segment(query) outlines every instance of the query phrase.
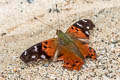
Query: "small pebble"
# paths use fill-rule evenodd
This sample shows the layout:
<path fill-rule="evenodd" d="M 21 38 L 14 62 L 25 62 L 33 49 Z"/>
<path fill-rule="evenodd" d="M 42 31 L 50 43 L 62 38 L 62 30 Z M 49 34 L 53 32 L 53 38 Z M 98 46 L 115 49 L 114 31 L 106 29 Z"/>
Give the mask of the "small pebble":
<path fill-rule="evenodd" d="M 51 13 L 52 11 L 51 7 L 48 12 Z"/>
<path fill-rule="evenodd" d="M 120 57 L 120 54 L 117 56 Z"/>
<path fill-rule="evenodd" d="M 120 69 L 118 71 L 120 74 Z"/>
<path fill-rule="evenodd" d="M 17 69 L 12 70 L 15 72 L 17 72 Z"/>
<path fill-rule="evenodd" d="M 61 61 L 62 65 L 58 62 L 53 62 L 49 66 L 49 63 L 43 63 L 45 62 L 41 61 L 38 63 L 33 63 L 26 64 L 20 60 L 19 56 L 20 57 L 21 53 L 31 45 L 50 37 L 50 39 L 52 35 L 56 35 L 51 31 L 49 33 L 49 29 L 55 31 L 49 27 L 43 27 L 44 25 L 39 26 L 41 24 L 36 24 L 40 22 L 35 21 L 37 20 L 42 16 L 33 15 L 34 21 L 25 21 L 25 24 L 19 25 L 19 29 L 16 29 L 14 32 L 6 33 L 4 31 L 8 30 L 6 28 L 2 30 L 1 28 L 3 28 L 6 23 L 8 27 L 12 27 L 8 24 L 14 25 L 8 20 L 13 20 L 8 17 L 4 23 L 4 25 L 1 25 L 0 28 L 3 32 L 3 36 L 5 36 L 0 39 L 0 47 L 1 45 L 0 52 L 1 52 L 0 57 L 0 80 L 50 80 L 48 79 L 55 80 L 120 80 L 120 70 L 119 66 L 120 58 L 119 49 L 120 43 L 119 36 L 120 38 L 119 31 L 119 26 L 118 24 L 120 23 L 118 20 L 120 17 L 120 6 L 112 8 L 113 7 L 106 6 L 110 8 L 106 8 L 105 6 L 104 10 L 100 8 L 101 9 L 96 9 L 100 7 L 98 6 L 93 9 L 95 11 L 89 11 L 81 12 L 82 7 L 79 7 L 81 4 L 77 3 L 74 4 L 76 6 L 71 6 L 74 5 L 70 3 L 68 3 L 72 5 L 67 5 L 68 7 L 72 7 L 72 9 L 70 10 L 65 11 L 64 8 L 65 6 L 66 9 L 66 5 L 64 6 L 64 1 L 63 3 L 59 2 L 56 3 L 60 5 L 58 6 L 60 7 L 52 8 L 48 11 L 56 14 L 47 14 L 48 12 L 45 15 L 44 20 L 42 17 L 42 21 L 52 26 L 57 26 L 56 24 L 58 19 L 56 13 L 58 12 L 59 14 L 61 26 L 60 29 L 64 29 L 64 32 L 69 26 L 66 25 L 71 25 L 76 21 L 81 18 L 88 18 L 92 20 L 95 24 L 95 28 L 91 33 L 90 37 L 91 47 L 92 47 L 96 50 L 97 60 L 87 59 L 84 61 L 86 62 L 79 71 L 74 71 L 68 70 L 62 67 L 63 62 Z M 44 5 L 47 4 L 51 1 L 51 3 L 54 3 L 53 0 L 45 0 L 41 2 L 40 0 L 39 0 L 37 4 L 40 4 L 40 8 L 46 7 L 45 8 L 45 9 L 41 11 L 34 12 L 36 13 L 38 12 L 43 13 L 42 15 L 44 16 L 44 13 L 43 11 L 49 8 L 50 7 L 55 7 L 54 4 L 46 5 L 48 6 Z M 20 7 L 25 5 L 23 0 L 18 7 L 21 12 L 20 13 L 26 12 L 26 10 L 30 10 L 26 7 L 24 9 Z M 25 31 L 30 31 L 24 34 L 24 32 L 19 37 L 19 32 L 20 30 L 20 35 L 25 25 Z M 30 4 L 35 2 L 32 2 L 36 0 L 27 0 L 26 3 Z M 39 6 L 31 5 L 32 8 L 38 10 L 35 8 L 39 8 Z M 109 2 L 107 4 L 115 3 L 119 3 L 112 0 L 110 0 L 110 3 Z M 84 4 L 81 1 L 82 5 L 86 6 L 83 10 L 89 6 L 88 4 Z M 39 33 L 38 27 L 33 27 L 38 25 L 41 32 Z M 32 25 L 27 28 L 27 24 Z M 14 5 L 10 5 L 11 7 L 16 5 L 15 3 Z M 111 18 L 113 23 L 111 26 Z M 43 39 L 39 39 L 39 37 L 43 37 Z M 103 1 L 100 5 L 103 5 Z M 41 36 L 35 36 L 39 34 Z M 14 13 L 14 11 L 9 11 Z M 9 12 L 8 16 L 11 14 Z M 44 35 L 47 33 L 49 35 Z M 67 0 L 65 1 L 69 1 L 71 0 Z M 8 4 L 8 8 L 9 10 L 9 6 Z M 16 15 L 17 17 L 17 13 L 16 11 Z M 36 33 L 34 37 L 33 35 Z M 62 26 L 63 23 L 64 26 Z M 59 12 L 60 9 L 60 14 Z"/>
<path fill-rule="evenodd" d="M 33 3 L 35 1 L 33 0 L 27 0 L 28 3 Z"/>
<path fill-rule="evenodd" d="M 45 63 L 44 66 L 47 67 L 50 65 L 47 63 Z"/>
<path fill-rule="evenodd" d="M 8 33 L 2 33 L 1 36 L 4 36 Z"/>

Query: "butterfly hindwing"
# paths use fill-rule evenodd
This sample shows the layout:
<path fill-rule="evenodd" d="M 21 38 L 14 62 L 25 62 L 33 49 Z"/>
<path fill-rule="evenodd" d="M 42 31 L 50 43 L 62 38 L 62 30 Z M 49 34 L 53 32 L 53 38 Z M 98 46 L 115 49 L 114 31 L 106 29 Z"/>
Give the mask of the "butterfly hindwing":
<path fill-rule="evenodd" d="M 64 62 L 63 67 L 68 69 L 71 70 L 80 70 L 80 69 L 84 63 L 84 62 L 79 56 L 75 55 L 75 52 L 71 49 L 69 48 L 70 46 L 69 47 L 63 46 L 60 48 L 60 57 L 59 55 L 58 60 L 62 60 Z"/>
<path fill-rule="evenodd" d="M 53 39 L 46 40 L 37 44 L 36 44 L 24 51 L 20 57 L 21 60 L 26 63 L 33 61 L 36 61 L 40 59 L 49 59 L 53 58 L 54 54 L 56 50 L 57 44 L 57 39 L 55 38 L 51 38 Z"/>
<path fill-rule="evenodd" d="M 88 39 L 89 37 L 89 33 L 90 35 L 89 30 L 92 30 L 95 26 L 91 20 L 87 19 L 82 19 L 84 20 L 80 20 L 75 23 L 71 26 L 70 26 L 66 32 L 66 33 L 75 38 L 79 38 Z"/>
<path fill-rule="evenodd" d="M 84 58 L 85 58 L 89 57 L 88 58 L 96 59 L 96 54 L 95 50 L 91 47 L 90 48 L 88 44 L 85 44 L 81 42 L 78 40 L 74 40 L 74 42 L 77 46 L 78 47 L 80 52 L 83 54 Z"/>

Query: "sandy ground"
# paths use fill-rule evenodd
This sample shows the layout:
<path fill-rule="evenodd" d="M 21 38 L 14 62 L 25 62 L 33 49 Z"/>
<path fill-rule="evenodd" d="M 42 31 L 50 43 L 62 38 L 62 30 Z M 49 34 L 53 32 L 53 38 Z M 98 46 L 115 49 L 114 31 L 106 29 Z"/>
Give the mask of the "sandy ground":
<path fill-rule="evenodd" d="M 0 80 L 120 80 L 120 0 L 66 0 L 61 0 L 57 1 L 53 0 L 34 0 L 34 2 L 33 3 L 29 3 L 25 0 L 0 0 Z M 44 40 L 55 37 L 55 30 L 56 29 L 60 29 L 64 31 L 65 32 L 69 26 L 79 19 L 84 19 L 82 18 L 87 18 L 92 20 L 95 24 L 96 25 L 95 29 L 91 32 L 90 39 L 90 44 L 96 51 L 98 56 L 96 61 L 94 61 L 90 59 L 86 59 L 86 64 L 82 67 L 80 71 L 70 71 L 61 67 L 62 62 L 51 62 L 48 67 L 44 66 L 44 62 L 40 62 L 35 64 L 31 64 L 30 66 L 25 65 L 20 59 L 19 57 L 24 50 L 37 43 L 43 40 Z M 59 9 L 60 13 L 57 14 L 60 16 L 57 16 L 55 9 L 55 4 L 57 4 Z M 48 24 L 54 27 L 54 29 L 44 24 L 44 23 Z M 40 21 L 34 19 L 34 17 L 36 17 L 40 19 Z M 58 27 L 58 18 L 59 18 L 60 27 Z"/>

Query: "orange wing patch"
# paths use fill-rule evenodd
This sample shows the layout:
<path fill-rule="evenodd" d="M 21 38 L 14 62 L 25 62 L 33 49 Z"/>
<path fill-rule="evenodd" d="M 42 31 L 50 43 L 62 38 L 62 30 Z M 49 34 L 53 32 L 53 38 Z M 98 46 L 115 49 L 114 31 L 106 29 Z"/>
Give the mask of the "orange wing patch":
<path fill-rule="evenodd" d="M 89 37 L 89 33 L 90 35 L 89 30 L 92 30 L 95 26 L 91 20 L 87 19 L 82 19 L 84 20 L 80 20 L 75 23 L 69 28 L 68 29 L 66 32 L 66 33 L 74 38 L 79 38 L 88 39 Z"/>
<path fill-rule="evenodd" d="M 50 39 L 42 42 L 42 51 L 43 51 L 49 56 L 53 58 L 55 52 L 58 44 L 57 41 L 57 39 L 55 38 L 51 39 Z"/>
<path fill-rule="evenodd" d="M 80 70 L 80 69 L 84 63 L 84 59 L 83 61 L 79 56 L 75 55 L 75 53 L 70 50 L 69 50 L 64 46 L 63 45 L 60 49 L 60 54 L 58 58 L 58 62 L 60 60 L 64 61 L 63 67 L 68 69 L 71 70 Z M 89 58 L 96 59 L 96 53 L 94 49 L 88 46 L 88 44 L 85 44 L 81 42 L 78 40 L 74 40 L 75 45 L 77 46 L 79 50 L 82 54 L 84 57 L 85 58 Z"/>
<path fill-rule="evenodd" d="M 75 43 L 79 49 L 82 54 L 83 54 L 84 58 L 88 58 L 87 57 L 89 58 L 96 59 L 96 53 L 94 49 L 88 46 L 88 44 L 85 44 L 81 42 L 78 40 L 74 40 Z"/>
<path fill-rule="evenodd" d="M 72 27 L 69 27 L 66 33 L 70 35 L 68 36 L 72 36 L 74 38 L 81 38 L 86 39 L 87 37 L 81 30 L 81 29 L 74 26 L 70 26 Z"/>
<path fill-rule="evenodd" d="M 58 44 L 57 43 L 57 38 L 51 38 L 53 39 L 46 40 L 37 44 L 36 44 L 24 51 L 20 57 L 23 62 L 27 63 L 32 61 L 36 61 L 40 59 L 44 59 L 42 60 L 46 59 L 50 59 L 53 58 Z"/>
<path fill-rule="evenodd" d="M 63 60 L 64 62 L 63 67 L 66 68 L 70 70 L 80 70 L 80 69 L 84 63 L 84 62 L 80 57 L 75 55 L 75 53 L 73 53 L 70 49 L 69 51 L 66 47 L 62 46 L 60 49 L 60 57 L 59 55 L 58 60 Z"/>

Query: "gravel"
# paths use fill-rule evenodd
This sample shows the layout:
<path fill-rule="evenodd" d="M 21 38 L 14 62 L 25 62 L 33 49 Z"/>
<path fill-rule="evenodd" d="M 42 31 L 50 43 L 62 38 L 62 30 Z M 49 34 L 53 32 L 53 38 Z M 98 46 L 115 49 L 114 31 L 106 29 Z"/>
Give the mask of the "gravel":
<path fill-rule="evenodd" d="M 62 1 L 62 0 L 54 2 L 55 1 L 43 0 L 37 0 L 33 3 L 32 4 L 28 4 L 25 0 L 19 0 L 19 2 L 16 2 L 16 0 L 12 0 L 10 3 L 8 0 L 3 0 L 5 1 L 0 2 L 0 12 L 1 16 L 0 21 L 1 21 L 0 26 L 0 35 L 1 33 L 0 40 L 0 80 L 120 80 L 120 25 L 120 2 L 119 0 L 113 1 L 115 0 L 83 0 L 79 1 L 75 0 L 70 0 L 72 1 L 66 0 Z M 97 55 L 97 59 L 96 61 L 89 59 L 85 59 L 86 63 L 83 66 L 80 71 L 71 71 L 63 68 L 62 66 L 62 62 L 56 62 L 46 63 L 43 61 L 28 65 L 24 64 L 20 59 L 19 57 L 24 50 L 28 48 L 34 44 L 39 42 L 50 38 L 55 37 L 55 30 L 52 28 L 48 26 L 43 23 L 44 22 L 52 26 L 56 29 L 60 29 L 64 31 L 65 32 L 69 26 L 79 19 L 84 19 L 82 18 L 87 18 L 92 20 L 95 24 L 96 25 L 95 30 L 91 31 L 90 40 L 90 46 L 92 46 L 96 51 Z M 52 11 L 54 12 L 49 13 L 49 9 L 54 10 L 56 2 L 58 5 L 58 9 L 61 11 L 57 14 L 59 15 L 59 20 L 60 26 L 59 28 L 57 23 L 58 18 L 56 12 Z M 38 17 L 42 22 L 34 19 L 34 17 Z M 6 7 L 7 8 L 3 11 L 4 7 Z"/>

